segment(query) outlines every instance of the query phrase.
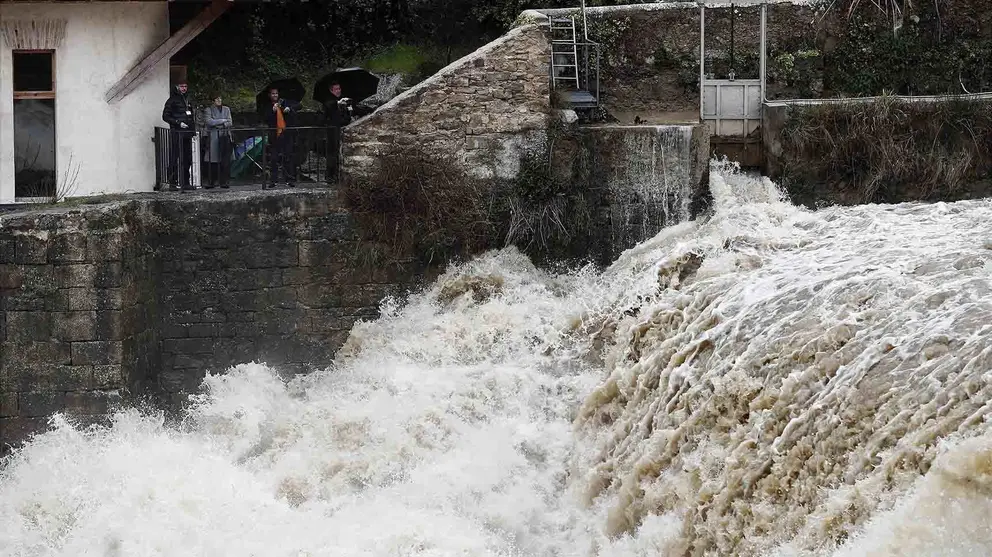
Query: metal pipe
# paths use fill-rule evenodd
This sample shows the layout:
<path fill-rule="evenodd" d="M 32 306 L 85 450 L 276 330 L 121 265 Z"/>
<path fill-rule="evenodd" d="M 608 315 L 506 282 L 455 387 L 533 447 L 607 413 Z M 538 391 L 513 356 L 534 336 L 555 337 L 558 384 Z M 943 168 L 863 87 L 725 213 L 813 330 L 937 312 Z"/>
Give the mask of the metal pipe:
<path fill-rule="evenodd" d="M 596 96 L 597 106 L 600 102 L 600 58 L 601 54 L 600 50 L 600 46 L 596 43 Z"/>
<path fill-rule="evenodd" d="M 704 94 L 705 72 L 705 6 L 700 2 L 700 38 L 699 67 L 700 71 L 699 78 L 699 106 L 700 122 L 704 122 Z"/>
<path fill-rule="evenodd" d="M 761 94 L 761 99 L 762 103 L 766 102 L 766 38 L 767 16 L 767 4 L 763 3 L 761 7 L 760 44 L 760 72 Z"/>
<path fill-rule="evenodd" d="M 581 9 L 583 21 L 583 32 L 584 38 L 587 43 L 589 39 L 587 29 L 588 31 L 588 27 L 586 15 L 586 5 L 585 0 L 581 0 Z"/>
<path fill-rule="evenodd" d="M 731 11 L 730 30 L 730 79 L 733 79 L 736 74 L 735 67 L 735 28 L 736 12 L 734 4 L 731 2 L 730 7 Z"/>

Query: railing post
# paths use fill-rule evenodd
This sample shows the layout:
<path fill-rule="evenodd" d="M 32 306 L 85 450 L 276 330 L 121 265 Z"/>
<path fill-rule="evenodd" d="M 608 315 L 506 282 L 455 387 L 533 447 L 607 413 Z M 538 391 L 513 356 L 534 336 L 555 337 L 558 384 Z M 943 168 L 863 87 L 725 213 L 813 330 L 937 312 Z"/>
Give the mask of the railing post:
<path fill-rule="evenodd" d="M 699 67 L 699 88 L 700 94 L 699 99 L 700 103 L 699 107 L 700 121 L 701 123 L 705 121 L 705 114 L 704 110 L 705 102 L 705 5 L 700 2 L 700 43 L 699 54 L 700 58 Z"/>
<path fill-rule="evenodd" d="M 760 40 L 760 79 L 761 83 L 760 90 L 762 105 L 766 100 L 766 64 L 767 32 L 767 4 L 762 2 L 761 9 Z"/>

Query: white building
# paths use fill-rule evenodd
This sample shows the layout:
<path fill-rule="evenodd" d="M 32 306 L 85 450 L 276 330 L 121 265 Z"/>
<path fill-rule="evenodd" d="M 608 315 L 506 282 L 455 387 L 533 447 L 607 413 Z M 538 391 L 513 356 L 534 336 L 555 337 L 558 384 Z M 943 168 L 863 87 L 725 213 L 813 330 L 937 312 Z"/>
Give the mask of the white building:
<path fill-rule="evenodd" d="M 163 106 L 169 95 L 169 58 L 225 10 L 230 0 L 213 0 L 200 16 L 170 37 L 168 1 L 162 0 L 62 1 L 0 0 L 0 203 L 9 203 L 33 197 L 75 196 L 152 190 L 155 179 L 155 151 L 151 139 L 154 127 L 164 125 L 161 119 Z"/>

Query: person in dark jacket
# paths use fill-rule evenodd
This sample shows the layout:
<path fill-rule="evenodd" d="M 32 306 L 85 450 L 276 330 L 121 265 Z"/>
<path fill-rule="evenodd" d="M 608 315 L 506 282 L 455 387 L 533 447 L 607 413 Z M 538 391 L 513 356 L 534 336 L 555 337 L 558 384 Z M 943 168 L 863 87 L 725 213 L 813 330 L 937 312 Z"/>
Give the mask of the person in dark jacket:
<path fill-rule="evenodd" d="M 327 181 L 330 182 L 336 179 L 340 164 L 341 144 L 341 129 L 351 122 L 352 117 L 348 99 L 342 96 L 342 89 L 340 83 L 332 82 L 329 86 L 330 95 L 323 103 L 324 123 L 328 128 L 328 147 L 326 155 L 327 163 Z"/>
<path fill-rule="evenodd" d="M 265 124 L 270 130 L 268 138 L 269 164 L 270 171 L 269 186 L 274 188 L 278 181 L 278 170 L 281 165 L 287 184 L 291 187 L 295 187 L 295 169 L 293 143 L 295 138 L 291 128 L 295 126 L 296 114 L 301 109 L 301 102 L 280 98 L 278 89 L 272 87 L 269 91 L 269 105 L 262 107 L 259 114 Z"/>
<path fill-rule="evenodd" d="M 190 168 L 192 161 L 192 139 L 195 132 L 195 122 L 192 105 L 189 99 L 187 82 L 183 79 L 176 86 L 164 106 L 162 118 L 170 127 L 167 163 L 169 183 L 175 185 L 177 181 L 182 190 L 191 190 L 190 173 Z"/>

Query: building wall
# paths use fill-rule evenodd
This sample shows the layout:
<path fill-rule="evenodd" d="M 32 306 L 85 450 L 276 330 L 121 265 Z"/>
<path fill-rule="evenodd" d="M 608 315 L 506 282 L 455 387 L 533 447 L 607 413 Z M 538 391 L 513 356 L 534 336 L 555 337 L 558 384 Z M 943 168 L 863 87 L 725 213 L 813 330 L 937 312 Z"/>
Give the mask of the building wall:
<path fill-rule="evenodd" d="M 71 175 L 79 168 L 72 196 L 129 191 L 150 191 L 154 183 L 154 150 L 150 139 L 154 125 L 161 125 L 161 109 L 168 96 L 169 64 L 163 63 L 136 89 L 122 100 L 109 105 L 104 99 L 107 90 L 145 55 L 167 38 L 169 33 L 168 3 L 152 2 L 32 3 L 4 4 L 0 9 L 0 24 L 13 20 L 66 20 L 65 35 L 55 54 L 56 78 L 56 127 L 57 177 Z M 12 48 L 0 38 L 0 203 L 14 201 Z"/>
<path fill-rule="evenodd" d="M 497 176 L 507 178 L 517 174 L 520 153 L 544 140 L 551 108 L 549 75 L 550 45 L 544 28 L 538 25 L 526 25 L 512 30 L 503 37 L 454 62 L 430 78 L 399 95 L 368 117 L 353 124 L 345 130 L 343 166 L 346 172 L 361 172 L 372 165 L 376 158 L 398 149 L 411 146 L 449 156 L 462 163 L 466 169 L 487 177 Z"/>

